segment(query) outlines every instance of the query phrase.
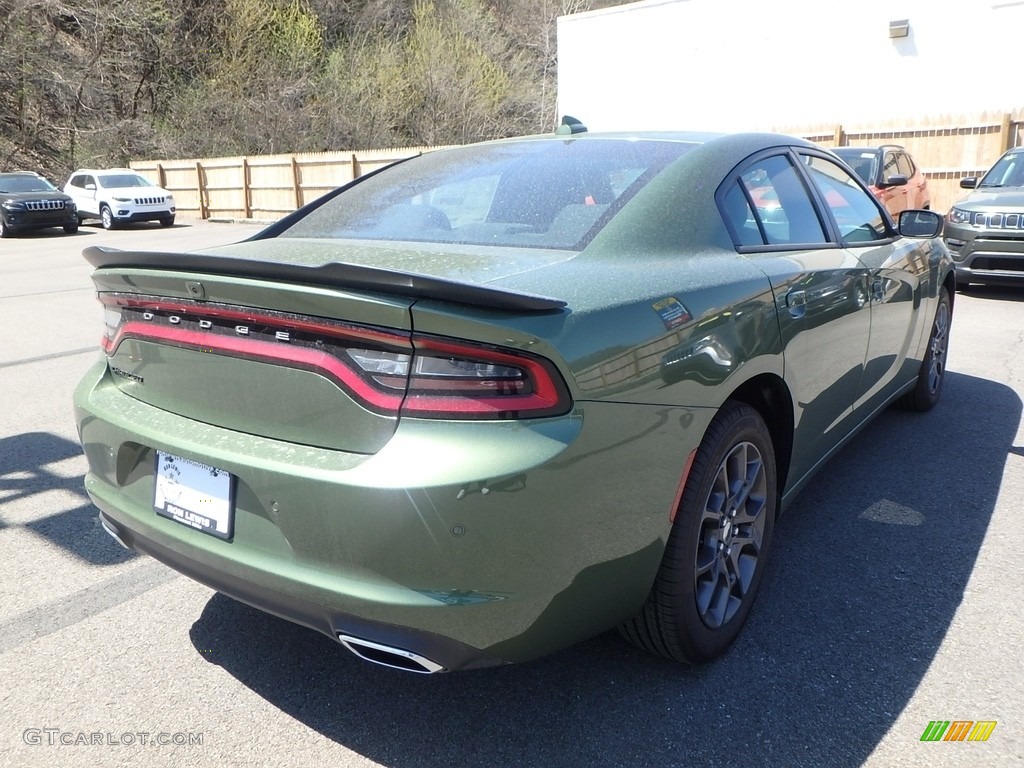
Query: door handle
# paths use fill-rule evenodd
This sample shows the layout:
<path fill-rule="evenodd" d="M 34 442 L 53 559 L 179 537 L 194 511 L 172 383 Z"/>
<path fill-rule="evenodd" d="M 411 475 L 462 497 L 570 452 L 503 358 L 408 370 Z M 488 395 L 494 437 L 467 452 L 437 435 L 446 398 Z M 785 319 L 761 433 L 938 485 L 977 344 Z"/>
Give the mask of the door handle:
<path fill-rule="evenodd" d="M 806 312 L 806 302 L 807 298 L 804 290 L 791 290 L 786 295 L 786 305 L 791 316 L 795 318 L 799 318 L 804 316 Z"/>
<path fill-rule="evenodd" d="M 875 277 L 871 285 L 871 291 L 872 301 L 880 302 L 884 299 L 883 281 L 881 277 Z"/>

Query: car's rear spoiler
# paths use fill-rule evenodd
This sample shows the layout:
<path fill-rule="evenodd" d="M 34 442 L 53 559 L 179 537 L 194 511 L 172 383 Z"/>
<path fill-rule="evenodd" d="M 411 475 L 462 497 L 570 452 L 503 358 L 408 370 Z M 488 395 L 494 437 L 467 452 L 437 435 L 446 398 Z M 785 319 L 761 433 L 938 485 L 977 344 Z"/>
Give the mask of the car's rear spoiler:
<path fill-rule="evenodd" d="M 95 269 L 131 268 L 196 272 L 214 275 L 227 275 L 394 294 L 417 299 L 431 299 L 465 304 L 492 309 L 528 312 L 548 312 L 560 310 L 566 306 L 566 302 L 546 297 L 448 280 L 441 278 L 374 267 L 336 262 L 315 266 L 241 259 L 196 253 L 129 251 L 93 245 L 83 250 L 83 256 Z"/>

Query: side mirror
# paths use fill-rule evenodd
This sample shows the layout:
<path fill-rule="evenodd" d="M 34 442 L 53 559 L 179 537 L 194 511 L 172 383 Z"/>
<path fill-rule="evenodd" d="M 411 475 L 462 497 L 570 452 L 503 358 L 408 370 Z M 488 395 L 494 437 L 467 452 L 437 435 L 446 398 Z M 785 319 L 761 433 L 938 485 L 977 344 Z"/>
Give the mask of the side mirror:
<path fill-rule="evenodd" d="M 961 188 L 968 189 L 974 189 L 977 187 L 978 181 L 977 177 L 967 177 L 960 180 L 959 184 Z"/>
<path fill-rule="evenodd" d="M 97 186 L 93 183 L 87 183 L 84 188 L 89 191 L 95 191 Z"/>
<path fill-rule="evenodd" d="M 927 210 L 906 210 L 899 213 L 898 226 L 900 235 L 905 237 L 922 238 L 932 238 L 940 235 L 943 228 L 943 217 L 938 213 Z"/>
<path fill-rule="evenodd" d="M 908 178 L 902 174 L 893 174 L 886 178 L 879 186 L 882 188 L 886 188 L 906 185 L 908 182 Z"/>

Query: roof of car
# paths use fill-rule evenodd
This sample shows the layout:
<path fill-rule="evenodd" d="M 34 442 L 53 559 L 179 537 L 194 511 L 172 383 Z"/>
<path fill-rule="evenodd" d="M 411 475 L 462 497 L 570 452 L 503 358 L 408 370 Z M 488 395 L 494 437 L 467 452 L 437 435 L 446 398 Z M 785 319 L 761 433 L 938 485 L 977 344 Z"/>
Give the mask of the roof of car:
<path fill-rule="evenodd" d="M 83 174 L 92 174 L 96 175 L 112 173 L 139 173 L 132 168 L 115 168 L 99 169 L 83 168 L 74 171 L 72 175 Z"/>
<path fill-rule="evenodd" d="M 887 150 L 895 150 L 906 151 L 902 145 L 890 144 L 883 144 L 872 146 L 849 146 L 835 147 L 831 148 L 832 151 L 839 154 L 846 152 L 873 152 Z"/>
<path fill-rule="evenodd" d="M 691 131 L 618 131 L 614 132 L 581 132 L 574 134 L 541 134 L 497 139 L 481 142 L 477 146 L 499 143 L 542 141 L 578 142 L 619 141 L 652 141 L 686 143 L 699 145 L 709 151 L 738 155 L 778 146 L 797 146 L 812 149 L 822 149 L 817 145 L 800 137 L 767 132 L 738 132 L 722 133 Z M 474 145 L 462 145 L 436 151 L 457 151 Z"/>

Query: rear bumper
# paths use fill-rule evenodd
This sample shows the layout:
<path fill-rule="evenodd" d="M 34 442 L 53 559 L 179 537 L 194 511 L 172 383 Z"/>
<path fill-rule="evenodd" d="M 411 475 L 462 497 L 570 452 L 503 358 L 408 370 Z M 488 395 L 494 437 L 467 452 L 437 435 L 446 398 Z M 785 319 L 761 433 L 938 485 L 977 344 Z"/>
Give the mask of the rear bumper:
<path fill-rule="evenodd" d="M 473 648 L 446 637 L 405 627 L 396 626 L 330 610 L 324 606 L 261 586 L 257 581 L 240 574 L 227 572 L 205 562 L 191 558 L 134 532 L 114 521 L 115 512 L 100 512 L 100 519 L 124 546 L 152 557 L 192 579 L 248 605 L 300 625 L 319 631 L 336 640 L 341 636 L 353 636 L 410 652 L 436 663 L 445 672 L 497 666 L 507 662 L 488 656 Z"/>
<path fill-rule="evenodd" d="M 79 385 L 75 399 L 80 434 L 89 465 L 85 488 L 125 544 L 241 601 L 336 638 L 341 634 L 419 654 L 450 670 L 529 660 L 607 630 L 638 611 L 653 584 L 670 526 L 669 516 L 686 456 L 701 438 L 712 413 L 677 408 L 588 403 L 571 415 L 528 423 L 402 421 L 389 444 L 372 456 L 300 446 L 213 427 L 164 412 L 125 395 L 108 378 L 100 362 Z M 228 543 L 155 514 L 152 504 L 155 449 L 184 456 L 230 471 L 236 478 L 234 539 Z"/>

